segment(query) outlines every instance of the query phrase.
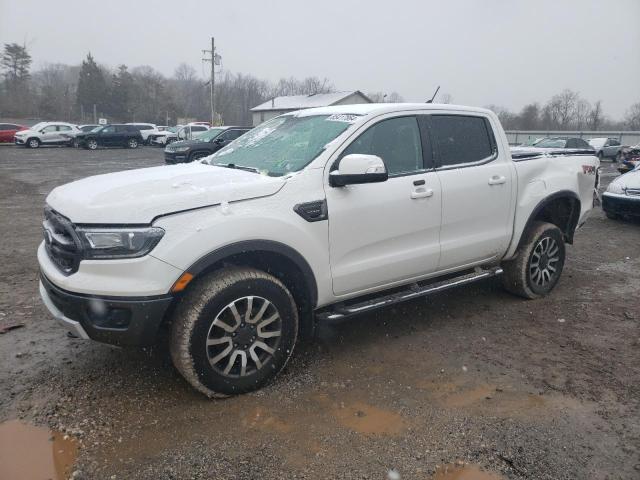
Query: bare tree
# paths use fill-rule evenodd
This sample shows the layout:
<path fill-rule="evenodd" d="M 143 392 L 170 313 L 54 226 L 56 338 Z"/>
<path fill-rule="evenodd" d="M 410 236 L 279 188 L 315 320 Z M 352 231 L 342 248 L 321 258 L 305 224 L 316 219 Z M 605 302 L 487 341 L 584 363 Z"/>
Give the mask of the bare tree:
<path fill-rule="evenodd" d="M 554 95 L 547 103 L 545 106 L 545 115 L 550 124 L 549 126 L 553 128 L 567 129 L 576 119 L 576 115 L 577 105 L 580 99 L 579 93 L 566 89 L 559 94 Z"/>
<path fill-rule="evenodd" d="M 593 106 L 589 112 L 587 120 L 587 125 L 589 130 L 596 131 L 601 125 L 603 118 L 602 103 L 600 99 L 593 104 Z"/>
<path fill-rule="evenodd" d="M 592 108 L 591 104 L 587 101 L 583 99 L 578 99 L 575 106 L 574 115 L 574 125 L 576 129 L 581 130 L 588 125 L 589 118 Z"/>
<path fill-rule="evenodd" d="M 627 127 L 631 130 L 640 130 L 640 102 L 639 102 L 632 105 L 627 111 L 624 121 Z"/>
<path fill-rule="evenodd" d="M 517 123 L 517 128 L 522 129 L 535 129 L 540 128 L 540 107 L 538 103 L 533 103 L 524 106 L 521 111 Z"/>
<path fill-rule="evenodd" d="M 394 91 L 395 92 L 391 92 L 388 97 L 388 101 L 391 103 L 400 103 L 404 102 L 404 98 L 398 93 Z"/>
<path fill-rule="evenodd" d="M 451 94 L 449 93 L 443 93 L 440 98 L 440 101 L 437 103 L 445 104 L 449 104 L 453 103 L 453 98 Z"/>
<path fill-rule="evenodd" d="M 386 100 L 386 95 L 382 92 L 370 92 L 365 95 L 374 103 L 384 103 Z"/>
<path fill-rule="evenodd" d="M 498 117 L 504 129 L 509 130 L 518 128 L 518 116 L 507 109 L 503 107 L 496 105 L 489 105 L 484 107 L 494 112 Z"/>

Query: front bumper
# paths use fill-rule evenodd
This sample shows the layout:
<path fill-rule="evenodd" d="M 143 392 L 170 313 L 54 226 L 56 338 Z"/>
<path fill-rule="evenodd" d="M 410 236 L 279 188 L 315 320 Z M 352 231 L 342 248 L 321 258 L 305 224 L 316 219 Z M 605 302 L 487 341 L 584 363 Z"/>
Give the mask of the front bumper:
<path fill-rule="evenodd" d="M 24 145 L 26 142 L 26 138 L 24 137 L 14 137 L 14 143 L 17 145 Z"/>
<path fill-rule="evenodd" d="M 69 331 L 78 337 L 115 345 L 132 346 L 150 345 L 155 342 L 157 332 L 173 300 L 173 296 L 169 295 L 150 297 L 103 297 L 69 292 L 56 286 L 45 276 L 41 274 L 40 293 L 45 305 L 55 319 Z"/>
<path fill-rule="evenodd" d="M 183 163 L 188 162 L 189 151 L 183 152 L 169 152 L 165 151 L 164 154 L 165 162 L 168 164 Z"/>
<path fill-rule="evenodd" d="M 602 208 L 607 213 L 618 215 L 635 216 L 640 216 L 640 197 L 637 197 L 625 195 L 613 194 L 605 192 L 602 197 Z"/>

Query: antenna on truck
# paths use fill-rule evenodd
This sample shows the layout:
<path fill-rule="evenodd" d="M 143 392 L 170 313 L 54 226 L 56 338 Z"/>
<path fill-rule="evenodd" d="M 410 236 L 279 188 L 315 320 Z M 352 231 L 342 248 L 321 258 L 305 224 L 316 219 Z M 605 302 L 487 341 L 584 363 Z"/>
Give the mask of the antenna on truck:
<path fill-rule="evenodd" d="M 440 86 L 438 86 L 435 92 L 431 98 L 431 99 L 426 102 L 427 103 L 433 103 L 434 100 L 440 88 Z"/>

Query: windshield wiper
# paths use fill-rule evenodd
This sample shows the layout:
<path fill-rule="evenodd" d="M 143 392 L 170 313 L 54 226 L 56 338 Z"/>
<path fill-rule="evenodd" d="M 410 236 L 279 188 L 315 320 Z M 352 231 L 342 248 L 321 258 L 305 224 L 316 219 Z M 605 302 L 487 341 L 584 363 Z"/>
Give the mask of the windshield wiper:
<path fill-rule="evenodd" d="M 226 168 L 237 169 L 248 171 L 256 173 L 260 173 L 260 172 L 257 168 L 239 165 L 232 163 L 217 163 L 213 166 L 218 166 Z"/>

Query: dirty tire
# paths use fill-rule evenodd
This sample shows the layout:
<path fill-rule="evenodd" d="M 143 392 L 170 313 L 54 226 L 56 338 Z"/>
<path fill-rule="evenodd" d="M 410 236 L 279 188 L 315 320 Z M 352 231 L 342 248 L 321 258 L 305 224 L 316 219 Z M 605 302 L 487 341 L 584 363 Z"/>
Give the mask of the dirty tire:
<path fill-rule="evenodd" d="M 502 267 L 504 271 L 502 278 L 504 288 L 511 293 L 529 299 L 534 299 L 547 295 L 556 285 L 561 275 L 565 260 L 565 247 L 563 237 L 559 228 L 552 224 L 544 222 L 534 222 L 524 234 L 523 240 L 516 257 L 512 260 L 503 262 Z M 557 247 L 557 254 L 550 258 L 559 258 L 552 265 L 555 270 L 547 282 L 539 285 L 532 276 L 532 263 L 540 262 L 540 258 L 535 256 L 544 245 L 554 243 Z"/>
<path fill-rule="evenodd" d="M 138 140 L 134 138 L 130 138 L 127 142 L 127 148 L 134 149 L 138 148 L 139 142 L 138 144 Z"/>
<path fill-rule="evenodd" d="M 196 389 L 209 397 L 223 397 L 257 390 L 273 379 L 284 367 L 293 353 L 298 334 L 298 313 L 293 297 L 281 281 L 263 271 L 246 267 L 229 267 L 209 274 L 194 282 L 174 311 L 170 343 L 170 351 L 174 365 L 185 379 Z M 223 373 L 218 365 L 212 365 L 209 360 L 215 346 L 208 346 L 208 339 L 213 338 L 212 332 L 215 324 L 216 320 L 231 304 L 250 297 L 267 300 L 279 315 L 278 319 L 280 332 L 277 346 L 273 344 L 275 352 L 262 359 L 260 368 L 246 352 L 244 364 L 250 364 L 256 369 L 243 376 Z M 242 367 L 242 358 L 238 357 L 240 362 L 234 361 L 234 369 Z M 254 349 L 254 354 L 265 355 L 265 351 Z M 229 357 L 242 349 L 234 347 Z M 237 339 L 245 332 L 236 329 Z M 258 318 L 260 314 L 254 310 L 253 317 Z M 234 335 L 226 330 L 221 335 Z M 257 329 L 262 329 L 258 320 Z"/>
<path fill-rule="evenodd" d="M 189 157 L 188 161 L 191 162 L 198 160 L 205 157 L 209 156 L 210 154 L 209 152 L 201 151 L 196 151 L 198 152 L 193 152 Z"/>
<path fill-rule="evenodd" d="M 38 138 L 29 138 L 25 144 L 27 148 L 39 148 L 41 142 L 40 141 Z"/>

